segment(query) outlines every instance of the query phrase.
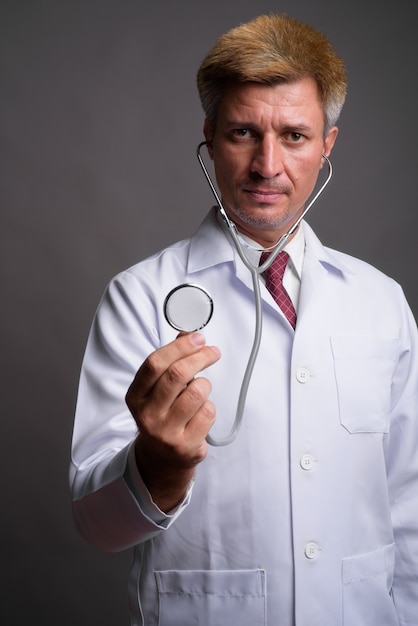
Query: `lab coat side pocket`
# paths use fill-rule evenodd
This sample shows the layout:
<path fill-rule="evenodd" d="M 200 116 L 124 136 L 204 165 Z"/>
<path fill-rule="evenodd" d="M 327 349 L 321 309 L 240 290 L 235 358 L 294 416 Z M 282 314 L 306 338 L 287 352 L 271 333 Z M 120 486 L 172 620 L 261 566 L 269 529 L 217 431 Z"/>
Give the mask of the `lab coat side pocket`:
<path fill-rule="evenodd" d="M 159 601 L 159 626 L 187 626 L 197 624 L 201 624 L 205 626 L 230 626 L 235 623 L 244 626 L 266 626 L 266 572 L 260 569 L 256 570 L 207 571 L 195 570 L 181 570 L 159 571 L 155 572 Z"/>
<path fill-rule="evenodd" d="M 399 626 L 399 621 L 393 601 L 391 592 L 394 573 L 395 549 L 394 544 L 389 544 L 369 553 L 358 555 L 343 559 L 342 566 L 343 590 L 343 626 Z"/>
<path fill-rule="evenodd" d="M 399 339 L 369 336 L 340 336 L 331 338 L 331 347 L 333 356 L 341 424 L 349 433 L 387 433 L 389 429 L 389 422 L 391 406 L 391 391 L 392 379 L 399 347 Z"/>

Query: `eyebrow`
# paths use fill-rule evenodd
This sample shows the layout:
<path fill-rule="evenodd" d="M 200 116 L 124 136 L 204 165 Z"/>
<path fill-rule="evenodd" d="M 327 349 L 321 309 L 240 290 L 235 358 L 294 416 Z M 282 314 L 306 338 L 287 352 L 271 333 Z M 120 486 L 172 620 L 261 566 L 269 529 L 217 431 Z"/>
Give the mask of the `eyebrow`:
<path fill-rule="evenodd" d="M 284 123 L 281 127 L 281 131 L 302 132 L 300 133 L 312 131 L 312 127 L 307 125 L 304 123 L 293 122 L 291 123 Z M 240 127 L 241 128 L 258 128 L 258 124 L 253 121 L 252 122 L 243 120 L 226 120 L 225 123 L 225 128 L 229 129 L 230 128 Z"/>
<path fill-rule="evenodd" d="M 284 130 L 297 131 L 301 131 L 303 132 L 312 130 L 312 127 L 302 123 L 294 123 L 290 124 L 285 124 L 283 128 Z"/>

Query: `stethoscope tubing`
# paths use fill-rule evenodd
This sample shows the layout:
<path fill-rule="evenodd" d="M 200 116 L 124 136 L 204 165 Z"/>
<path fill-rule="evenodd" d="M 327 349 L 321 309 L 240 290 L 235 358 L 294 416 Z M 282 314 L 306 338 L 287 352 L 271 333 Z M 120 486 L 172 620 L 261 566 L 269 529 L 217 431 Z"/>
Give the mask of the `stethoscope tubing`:
<path fill-rule="evenodd" d="M 208 143 L 204 141 L 197 146 L 196 154 L 200 165 L 217 203 L 218 208 L 239 256 L 251 274 L 253 284 L 255 311 L 255 327 L 253 343 L 244 375 L 240 390 L 235 417 L 229 434 L 221 439 L 215 439 L 209 433 L 205 439 L 210 445 L 218 447 L 228 445 L 235 440 L 241 427 L 248 390 L 261 341 L 263 320 L 260 284 L 260 275 L 268 269 L 289 239 L 330 181 L 333 174 L 333 168 L 329 157 L 322 154 L 328 166 L 328 174 L 325 181 L 292 226 L 278 241 L 266 261 L 261 265 L 256 266 L 249 259 L 241 243 L 236 226 L 229 218 L 226 212 L 201 155 L 201 149 Z"/>
<path fill-rule="evenodd" d="M 254 269 L 259 275 L 267 270 L 280 252 L 285 246 L 290 237 L 294 234 L 301 222 L 331 180 L 333 173 L 333 168 L 329 157 L 324 154 L 321 155 L 326 161 L 328 168 L 328 174 L 323 184 L 288 231 L 282 236 L 275 245 L 272 252 L 267 259 L 262 265 L 256 266 L 251 262 L 241 244 L 235 224 L 228 216 L 223 206 L 222 202 L 205 164 L 201 154 L 201 150 L 203 146 L 207 145 L 207 141 L 203 141 L 197 146 L 196 155 L 203 172 L 217 203 L 220 214 L 228 228 L 238 253 L 243 262 L 248 269 Z"/>

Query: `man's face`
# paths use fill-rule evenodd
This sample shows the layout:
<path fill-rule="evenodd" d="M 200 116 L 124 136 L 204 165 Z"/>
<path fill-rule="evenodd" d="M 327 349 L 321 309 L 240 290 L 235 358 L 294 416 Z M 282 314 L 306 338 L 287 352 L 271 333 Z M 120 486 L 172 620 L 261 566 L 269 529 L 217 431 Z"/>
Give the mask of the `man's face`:
<path fill-rule="evenodd" d="M 309 77 L 296 82 L 279 84 L 272 87 L 253 83 L 235 83 L 229 86 L 219 106 L 215 133 L 212 132 L 206 120 L 204 129 L 210 155 L 214 162 L 215 172 L 224 207 L 230 219 L 234 221 L 240 231 L 266 247 L 271 246 L 290 228 L 302 212 L 305 202 L 313 190 L 323 161 L 322 154 L 329 155 L 334 144 L 338 131 L 336 127 L 331 128 L 324 139 L 324 116 L 315 81 Z"/>

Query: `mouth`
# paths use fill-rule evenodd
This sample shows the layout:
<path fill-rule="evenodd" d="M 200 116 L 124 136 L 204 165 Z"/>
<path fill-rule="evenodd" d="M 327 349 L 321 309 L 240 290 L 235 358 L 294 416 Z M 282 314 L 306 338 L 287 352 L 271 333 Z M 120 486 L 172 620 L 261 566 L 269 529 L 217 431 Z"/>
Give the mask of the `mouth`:
<path fill-rule="evenodd" d="M 246 188 L 242 191 L 255 202 L 261 204 L 273 204 L 280 200 L 283 196 L 287 194 L 286 190 L 270 189 Z"/>

